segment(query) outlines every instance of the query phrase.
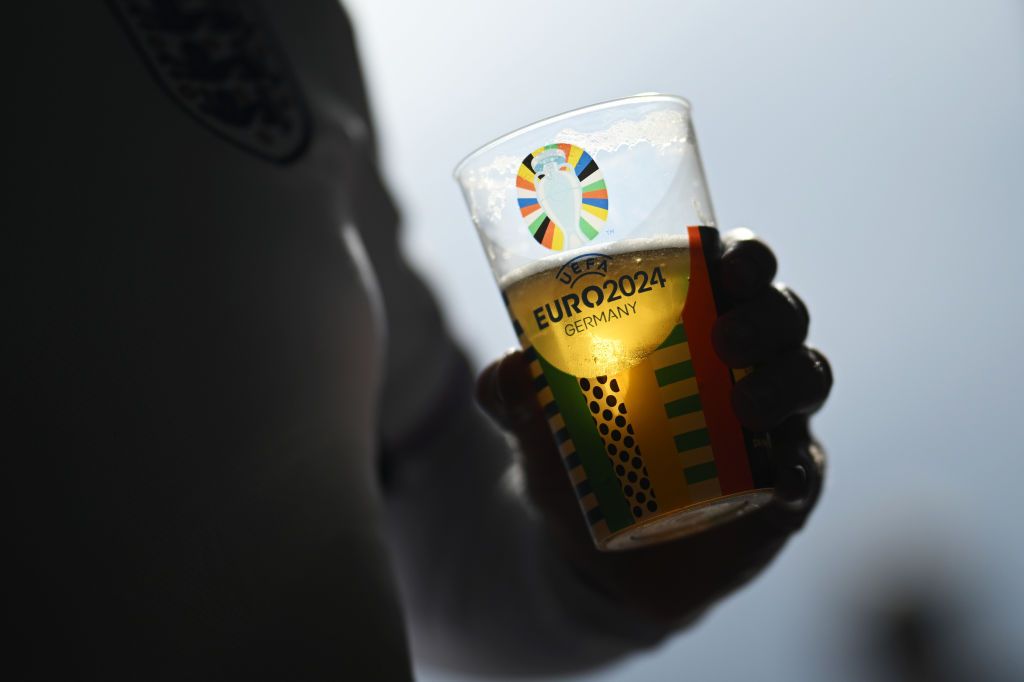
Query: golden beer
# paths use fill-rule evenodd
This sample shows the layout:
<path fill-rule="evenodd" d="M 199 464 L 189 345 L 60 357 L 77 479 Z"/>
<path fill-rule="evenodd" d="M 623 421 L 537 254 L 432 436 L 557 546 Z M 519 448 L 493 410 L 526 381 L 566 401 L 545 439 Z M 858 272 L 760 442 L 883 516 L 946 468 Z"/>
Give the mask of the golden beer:
<path fill-rule="evenodd" d="M 640 362 L 662 343 L 669 330 L 678 323 L 688 289 L 689 263 L 686 235 L 675 237 L 628 240 L 617 243 L 599 253 L 588 253 L 544 259 L 520 271 L 511 273 L 502 284 L 513 315 L 522 326 L 527 341 L 554 366 L 572 375 L 586 377 L 619 373 Z"/>
<path fill-rule="evenodd" d="M 746 482 L 740 490 L 726 490 L 719 469 L 723 453 L 716 459 L 683 314 L 690 291 L 692 256 L 687 235 L 618 241 L 598 250 L 586 250 L 551 256 L 507 275 L 501 284 L 520 341 L 527 353 L 540 400 L 599 548 L 618 549 L 689 532 L 715 519 L 764 502 L 769 494 Z M 707 286 L 706 263 L 701 252 L 699 275 Z M 737 425 L 738 444 L 768 447 L 766 443 L 744 443 Z M 746 467 L 746 451 L 738 454 Z"/>

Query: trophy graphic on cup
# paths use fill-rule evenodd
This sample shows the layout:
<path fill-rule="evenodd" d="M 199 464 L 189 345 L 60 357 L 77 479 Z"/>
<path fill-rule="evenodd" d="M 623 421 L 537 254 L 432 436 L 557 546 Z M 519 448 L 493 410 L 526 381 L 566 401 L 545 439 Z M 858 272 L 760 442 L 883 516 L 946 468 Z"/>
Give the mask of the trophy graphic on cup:
<path fill-rule="evenodd" d="M 558 251 L 580 247 L 594 239 L 603 227 L 608 215 L 608 196 L 603 174 L 591 156 L 582 148 L 564 143 L 556 143 L 537 149 L 524 159 L 519 170 L 516 183 L 520 211 L 536 241 L 550 250 Z"/>

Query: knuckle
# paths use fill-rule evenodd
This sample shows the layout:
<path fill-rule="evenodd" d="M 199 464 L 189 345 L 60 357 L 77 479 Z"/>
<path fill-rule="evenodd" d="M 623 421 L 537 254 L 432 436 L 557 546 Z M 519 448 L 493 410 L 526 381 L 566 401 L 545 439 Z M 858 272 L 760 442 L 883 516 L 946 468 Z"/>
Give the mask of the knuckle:
<path fill-rule="evenodd" d="M 722 236 L 722 241 L 727 250 L 733 249 L 742 244 L 759 240 L 755 232 L 749 228 L 741 226 L 731 229 Z"/>
<path fill-rule="evenodd" d="M 775 274 L 776 264 L 774 256 L 768 247 L 751 235 L 750 239 L 735 241 L 727 245 L 722 261 L 722 271 L 726 286 L 731 288 L 738 295 L 744 298 L 752 296 L 762 288 L 768 286 Z"/>
<path fill-rule="evenodd" d="M 806 335 L 809 329 L 810 321 L 809 312 L 803 300 L 786 284 L 780 283 L 775 285 L 775 289 L 779 292 L 782 301 L 787 309 L 788 314 L 795 320 L 801 339 Z"/>
<path fill-rule="evenodd" d="M 764 269 L 774 269 L 775 258 L 770 248 L 762 241 L 751 234 L 750 238 L 733 242 L 729 250 L 733 257 L 749 261 Z"/>
<path fill-rule="evenodd" d="M 806 347 L 806 353 L 808 358 L 813 372 L 820 382 L 820 391 L 822 400 L 826 398 L 830 392 L 834 381 L 832 369 L 831 365 L 826 356 L 819 349 L 812 347 Z"/>
<path fill-rule="evenodd" d="M 493 415 L 497 408 L 496 401 L 496 376 L 499 362 L 495 361 L 490 364 L 481 371 L 477 378 L 474 391 L 476 400 L 480 406 Z"/>

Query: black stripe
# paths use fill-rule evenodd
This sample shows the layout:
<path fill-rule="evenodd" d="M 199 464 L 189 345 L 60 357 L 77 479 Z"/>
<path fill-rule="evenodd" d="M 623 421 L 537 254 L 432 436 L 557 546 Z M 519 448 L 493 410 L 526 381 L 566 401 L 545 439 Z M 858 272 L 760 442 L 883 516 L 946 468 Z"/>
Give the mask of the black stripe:
<path fill-rule="evenodd" d="M 502 290 L 501 292 L 502 300 L 507 308 L 510 304 L 508 297 L 504 290 Z"/>
<path fill-rule="evenodd" d="M 697 228 L 700 235 L 705 264 L 716 310 L 716 316 L 725 312 L 731 308 L 733 304 L 720 285 L 719 276 L 719 263 L 721 259 L 722 247 L 717 229 L 703 226 Z"/>
<path fill-rule="evenodd" d="M 563 427 L 557 431 L 554 435 L 556 442 L 560 445 L 569 440 L 570 436 L 567 428 Z"/>
<path fill-rule="evenodd" d="M 537 353 L 533 346 L 530 346 L 523 351 L 524 355 L 528 361 L 532 362 L 538 358 Z"/>
<path fill-rule="evenodd" d="M 577 452 L 574 452 L 569 455 L 565 457 L 564 462 L 567 469 L 571 471 L 571 470 L 581 466 L 581 461 L 579 456 Z"/>
<path fill-rule="evenodd" d="M 515 333 L 517 337 L 523 334 L 523 329 L 517 319 L 513 318 L 512 320 Z"/>
<path fill-rule="evenodd" d="M 595 172 L 598 168 L 595 160 L 591 159 L 590 163 L 586 166 L 579 176 L 578 176 L 581 183 L 590 175 Z"/>
<path fill-rule="evenodd" d="M 547 378 L 542 374 L 534 378 L 533 383 L 534 390 L 539 392 L 539 391 L 548 386 Z"/>
<path fill-rule="evenodd" d="M 589 523 L 593 525 L 599 522 L 604 519 L 603 515 L 599 506 L 595 506 L 594 508 L 586 512 L 586 517 Z"/>
<path fill-rule="evenodd" d="M 543 407 L 545 417 L 549 418 L 559 414 L 558 406 L 556 402 L 552 401 Z"/>
<path fill-rule="evenodd" d="M 588 480 L 585 479 L 575 487 L 577 496 L 581 498 L 592 492 L 591 486 Z"/>
<path fill-rule="evenodd" d="M 542 243 L 546 232 L 551 223 L 550 217 L 545 216 L 545 217 L 541 224 L 533 235 L 535 239 L 538 243 Z"/>
<path fill-rule="evenodd" d="M 534 158 L 534 154 L 530 153 L 523 160 L 522 164 L 531 170 L 531 172 L 534 170 L 532 166 L 532 162 Z"/>

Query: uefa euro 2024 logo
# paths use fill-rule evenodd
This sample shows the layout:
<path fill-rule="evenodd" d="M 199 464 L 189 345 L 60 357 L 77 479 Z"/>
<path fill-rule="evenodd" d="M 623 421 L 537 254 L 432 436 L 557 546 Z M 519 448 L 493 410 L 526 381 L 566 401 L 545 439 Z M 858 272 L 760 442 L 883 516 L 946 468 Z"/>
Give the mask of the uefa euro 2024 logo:
<path fill-rule="evenodd" d="M 558 251 L 580 247 L 594 239 L 604 227 L 608 214 L 608 194 L 602 171 L 589 153 L 579 147 L 564 143 L 554 143 L 537 149 L 523 159 L 516 180 L 519 209 L 536 241 L 547 249 Z"/>

